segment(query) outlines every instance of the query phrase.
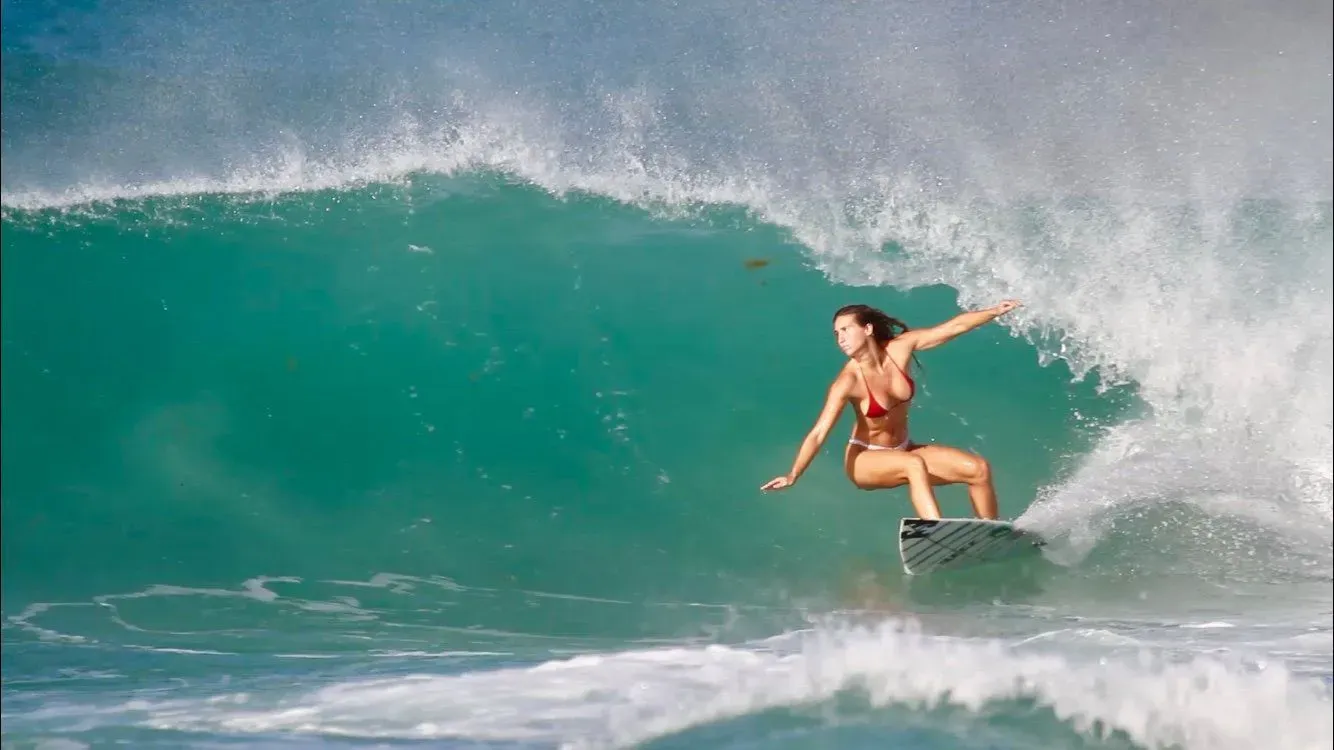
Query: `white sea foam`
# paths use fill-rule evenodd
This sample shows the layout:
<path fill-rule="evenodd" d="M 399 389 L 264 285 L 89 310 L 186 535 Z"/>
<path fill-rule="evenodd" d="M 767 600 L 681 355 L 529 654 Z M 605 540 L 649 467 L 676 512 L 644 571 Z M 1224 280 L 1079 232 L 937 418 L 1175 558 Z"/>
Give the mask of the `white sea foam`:
<path fill-rule="evenodd" d="M 417 674 L 346 681 L 311 690 L 292 689 L 278 693 L 216 695 L 207 699 L 124 705 L 144 723 L 157 728 L 236 733 L 298 733 L 365 738 L 447 738 L 480 741 L 526 741 L 572 748 L 625 747 L 697 726 L 773 709 L 826 701 L 845 690 L 861 693 L 873 707 L 941 708 L 978 715 L 1031 701 L 1051 713 L 1048 719 L 1097 737 L 1120 732 L 1141 746 L 1218 750 L 1264 747 L 1299 749 L 1329 747 L 1334 731 L 1328 695 L 1309 679 L 1295 677 L 1278 665 L 1250 671 L 1205 658 L 1173 664 L 1148 657 L 1076 661 L 1067 656 L 1014 650 L 997 642 L 940 639 L 886 626 L 869 630 L 809 632 L 750 647 L 669 648 L 579 656 L 526 667 L 452 675 Z"/>

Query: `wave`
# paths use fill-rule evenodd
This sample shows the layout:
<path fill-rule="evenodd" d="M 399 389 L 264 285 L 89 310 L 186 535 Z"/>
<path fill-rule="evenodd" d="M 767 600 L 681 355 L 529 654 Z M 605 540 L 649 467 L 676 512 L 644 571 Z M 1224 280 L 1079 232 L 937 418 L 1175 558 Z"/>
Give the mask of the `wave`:
<path fill-rule="evenodd" d="M 1095 211 L 1013 210 L 1005 223 L 998 208 L 975 207 L 967 220 L 990 229 L 974 239 L 962 231 L 938 234 L 944 219 L 895 224 L 918 233 L 916 242 L 899 237 L 880 254 L 862 256 L 863 269 L 897 285 L 928 290 L 943 283 L 963 300 L 1018 295 L 1027 303 L 1003 324 L 1035 350 L 1038 364 L 1053 364 L 1076 381 L 1090 377 L 1111 404 L 1124 400 L 1114 390 L 1128 384 L 1140 406 L 1126 420 L 1092 394 L 1081 394 L 1060 419 L 1097 438 L 1090 451 L 1067 431 L 1048 445 L 1074 467 L 1040 479 L 1039 500 L 1022 511 L 1023 521 L 1067 542 L 1070 561 L 1100 545 L 1169 529 L 1182 519 L 1163 508 L 1188 507 L 1187 530 L 1162 536 L 1202 571 L 1217 569 L 1215 553 L 1249 575 L 1328 575 L 1330 522 L 1329 408 L 1330 343 L 1320 316 L 1329 317 L 1327 289 L 1297 286 L 1296 277 L 1320 278 L 1320 242 L 1328 240 L 1328 214 L 1303 225 L 1300 213 L 1256 212 L 1245 220 L 1277 225 L 1263 246 L 1198 236 L 1149 236 L 1109 251 L 1086 231 L 1097 223 L 1113 242 L 1123 224 L 1089 222 Z M 572 220 L 586 209 L 582 203 L 533 200 L 500 184 L 482 188 L 463 174 L 448 182 L 415 181 L 387 195 L 376 189 L 231 203 L 198 197 L 135 202 L 101 218 L 79 214 L 59 219 L 75 237 L 93 226 L 109 227 L 116 238 L 151 227 L 181 226 L 171 232 L 254 231 L 256 219 L 278 226 L 321 210 L 338 225 L 372 205 L 385 204 L 379 227 L 401 238 L 402 247 L 436 248 L 375 263 L 451 275 L 461 273 L 443 233 L 402 229 L 407 212 L 446 211 L 439 218 L 458 228 L 476 195 L 489 195 L 523 214 L 551 206 Z M 209 444 L 236 428 L 216 395 L 158 406 L 142 416 L 125 444 L 136 464 L 162 474 L 164 482 L 209 490 L 216 500 L 256 495 L 256 485 L 217 460 Z M 448 316 L 473 315 L 413 280 L 374 295 L 396 317 L 427 319 L 448 338 Z M 948 417 L 978 434 L 997 434 L 1006 406 L 978 403 L 971 413 Z M 698 212 L 693 220 L 666 231 L 731 231 L 726 217 Z M 583 289 L 547 290 L 575 315 L 587 315 Z M 7 218 L 7 229 L 38 230 L 43 212 Z M 614 391 L 642 391 L 648 384 L 614 376 L 603 385 Z M 1020 216 L 1045 217 L 1041 232 L 1008 230 Z M 698 272 L 689 267 L 667 271 L 663 259 L 652 264 L 688 285 Z M 505 249 L 495 262 L 532 263 L 520 249 Z M 1275 556 L 1271 564 L 1255 565 L 1255 539 Z M 442 402 L 422 425 L 436 426 L 450 411 Z M 722 313 L 729 305 L 722 297 L 695 303 Z M 948 375 L 932 372 L 935 387 L 948 394 Z M 292 518 L 274 524 L 300 538 Z M 1065 391 L 1050 373 L 1034 380 Z M 1015 376 L 1035 379 L 1030 359 Z M 1146 524 L 1132 521 L 1146 512 L 1163 518 Z M 1199 553 L 1187 552 L 1188 536 L 1201 540 Z M 1269 286 L 1285 290 L 1281 296 L 1257 293 Z M 514 339 L 516 332 L 496 329 L 490 335 Z M 743 231 L 765 230 L 765 223 L 748 222 Z M 1165 231 L 1166 224 L 1145 218 L 1146 225 Z M 708 243 L 707 253 L 734 253 Z M 805 246 L 818 263 L 829 257 Z M 488 449 L 462 442 L 464 452 Z M 645 228 L 662 218 L 641 217 Z M 360 334 L 346 344 L 363 348 Z M 272 242 L 263 231 L 252 242 Z M 631 444 L 650 438 L 641 430 Z M 589 205 L 600 214 L 609 203 Z M 1269 265 L 1251 263 L 1270 254 Z M 795 314 L 787 325 L 803 325 Z"/>
<path fill-rule="evenodd" d="M 946 288 L 963 307 L 1016 296 L 1026 305 L 1001 323 L 1037 361 L 1106 387 L 1133 388 L 1141 412 L 1104 430 L 1093 449 L 1071 448 L 1075 471 L 1049 475 L 1025 519 L 1085 551 L 1146 505 L 1181 504 L 1202 510 L 1202 529 L 1226 528 L 1231 563 L 1247 562 L 1233 519 L 1318 552 L 1279 557 L 1319 576 L 1334 512 L 1331 268 L 1329 25 L 1327 7 L 1193 6 L 1196 22 L 1184 25 L 1159 6 L 1030 6 L 1018 14 L 957 3 L 919 13 L 904 3 L 799 4 L 741 19 L 727 2 L 682 11 L 643 4 L 615 17 L 588 3 L 547 8 L 441 9 L 427 4 L 345 5 L 339 15 L 309 3 L 246 12 L 195 4 L 107 17 L 96 11 L 6 17 L 3 203 L 10 271 L 11 228 L 38 224 L 66 209 L 72 238 L 122 211 L 205 234 L 226 234 L 269 209 L 300 223 L 321 211 L 346 224 L 387 184 L 405 214 L 451 197 L 474 176 L 499 174 L 611 213 L 610 200 L 646 209 L 654 219 L 690 217 L 708 232 L 737 227 L 717 209 L 735 206 L 750 215 L 741 230 L 796 240 L 808 260 L 836 285 L 908 292 Z M 226 408 L 187 398 L 151 409 L 132 443 L 179 480 L 218 480 L 216 498 L 252 492 L 206 446 L 226 434 Z M 169 451 L 153 453 L 183 418 L 196 413 L 194 436 Z M 229 216 L 208 215 L 214 193 L 233 194 L 251 206 Z M 440 302 L 405 297 L 425 290 L 405 283 L 384 293 L 398 307 Z M 440 234 L 403 238 L 403 246 L 444 246 Z M 623 427 L 625 398 L 597 412 Z M 397 237 L 407 218 L 374 214 Z M 115 39 L 101 57 L 79 51 Z"/>

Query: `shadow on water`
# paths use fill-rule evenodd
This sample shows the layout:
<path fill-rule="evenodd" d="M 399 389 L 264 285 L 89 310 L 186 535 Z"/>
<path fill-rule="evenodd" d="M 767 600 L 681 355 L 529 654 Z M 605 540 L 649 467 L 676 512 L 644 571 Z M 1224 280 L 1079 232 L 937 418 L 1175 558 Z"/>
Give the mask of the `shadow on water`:
<path fill-rule="evenodd" d="M 923 575 L 909 575 L 903 572 L 897 556 L 872 562 L 864 559 L 850 562 L 839 584 L 838 596 L 842 605 L 854 609 L 891 614 L 906 613 L 922 609 L 963 607 L 980 604 L 1025 604 L 1043 595 L 1050 584 L 1060 578 L 1063 568 L 1049 561 L 1036 550 L 1030 554 L 968 567 L 937 571 Z"/>

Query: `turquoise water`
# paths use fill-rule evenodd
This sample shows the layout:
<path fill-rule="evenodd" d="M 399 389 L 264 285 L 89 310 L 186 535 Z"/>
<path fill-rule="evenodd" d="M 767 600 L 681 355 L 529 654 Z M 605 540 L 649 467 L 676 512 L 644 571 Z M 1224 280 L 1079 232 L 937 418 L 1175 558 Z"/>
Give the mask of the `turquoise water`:
<path fill-rule="evenodd" d="M 1329 26 L 1252 9 L 1182 27 L 1144 24 L 1159 8 L 998 11 L 964 5 L 794 5 L 781 10 L 625 5 L 614 15 L 592 5 L 440 7 L 414 3 L 172 8 L 4 3 L 2 367 L 3 372 L 3 747 L 495 747 L 1316 748 L 1331 744 L 1331 259 Z M 1011 316 L 921 356 L 913 436 L 982 452 L 993 464 L 1002 512 L 1051 538 L 1043 560 L 909 580 L 899 570 L 895 534 L 907 495 L 853 490 L 839 470 L 849 414 L 798 487 L 766 496 L 757 487 L 788 467 L 840 361 L 829 319 L 839 305 L 867 301 L 918 327 L 1007 296 L 1026 303 Z M 1194 63 L 1238 63 L 1235 41 L 1278 36 L 1286 54 L 1202 74 Z M 970 513 L 961 488 L 941 489 L 946 515 Z"/>

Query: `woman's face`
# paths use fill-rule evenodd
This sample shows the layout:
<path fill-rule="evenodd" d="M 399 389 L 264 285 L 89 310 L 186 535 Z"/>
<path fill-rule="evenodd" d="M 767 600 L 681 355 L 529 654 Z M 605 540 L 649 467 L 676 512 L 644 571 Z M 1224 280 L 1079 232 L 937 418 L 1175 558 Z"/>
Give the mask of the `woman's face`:
<path fill-rule="evenodd" d="M 840 350 L 848 356 L 852 356 L 859 352 L 866 344 L 871 335 L 871 325 L 859 325 L 855 315 L 850 314 L 838 317 L 834 321 L 834 331 L 837 344 Z"/>

